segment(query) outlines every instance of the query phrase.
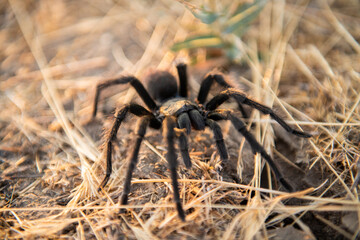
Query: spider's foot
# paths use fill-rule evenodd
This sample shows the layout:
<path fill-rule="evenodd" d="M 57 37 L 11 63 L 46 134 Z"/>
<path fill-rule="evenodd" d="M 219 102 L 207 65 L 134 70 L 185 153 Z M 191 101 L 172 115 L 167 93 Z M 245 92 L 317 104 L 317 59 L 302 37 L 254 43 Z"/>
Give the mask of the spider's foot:
<path fill-rule="evenodd" d="M 179 218 L 184 222 L 185 222 L 185 215 L 184 211 L 180 202 L 177 202 L 176 205 L 178 213 Z"/>
<path fill-rule="evenodd" d="M 120 205 L 125 206 L 123 205 L 127 205 L 128 200 L 128 196 L 123 194 L 121 197 L 120 202 L 119 200 Z M 123 214 L 126 213 L 126 209 L 124 208 L 120 208 L 119 213 L 119 214 Z"/>
<path fill-rule="evenodd" d="M 279 181 L 288 192 L 295 192 L 295 190 L 284 178 L 280 178 L 282 179 L 279 179 Z"/>
<path fill-rule="evenodd" d="M 233 165 L 230 161 L 226 161 L 226 162 L 222 164 L 222 168 L 219 172 L 219 173 L 222 177 L 224 181 L 229 182 L 241 183 L 241 181 L 239 177 L 236 169 L 237 169 L 235 165 Z"/>
<path fill-rule="evenodd" d="M 292 131 L 291 133 L 300 137 L 305 138 L 309 138 L 313 136 L 310 134 L 310 133 L 298 131 L 296 130 L 292 130 Z"/>
<path fill-rule="evenodd" d="M 125 214 L 126 213 L 126 209 L 124 208 L 120 208 L 119 212 L 117 213 L 121 214 Z"/>
<path fill-rule="evenodd" d="M 187 169 L 191 169 L 192 165 L 191 159 L 188 153 L 184 153 L 183 155 L 182 153 L 183 160 L 185 165 Z"/>
<path fill-rule="evenodd" d="M 120 204 L 123 205 L 127 205 L 128 201 L 128 197 L 127 194 L 123 194 L 121 197 Z"/>
<path fill-rule="evenodd" d="M 110 176 L 106 176 L 101 183 L 98 188 L 98 192 L 100 192 L 106 185 L 108 181 Z"/>

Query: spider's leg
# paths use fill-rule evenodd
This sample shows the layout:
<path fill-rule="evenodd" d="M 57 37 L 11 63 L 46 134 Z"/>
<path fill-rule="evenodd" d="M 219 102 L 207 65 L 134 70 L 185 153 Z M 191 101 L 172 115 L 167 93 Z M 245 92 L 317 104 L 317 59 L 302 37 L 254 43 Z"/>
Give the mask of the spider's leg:
<path fill-rule="evenodd" d="M 151 121 L 155 122 L 157 120 L 156 119 L 152 113 L 147 110 L 143 107 L 137 104 L 128 104 L 116 110 L 115 118 L 111 129 L 109 133 L 107 134 L 106 139 L 106 173 L 105 177 L 100 185 L 98 190 L 100 191 L 107 183 L 110 177 L 112 170 L 112 143 L 116 138 L 117 133 L 120 126 L 122 122 L 125 118 L 128 113 L 129 112 L 133 114 L 141 117 L 142 116 L 147 116 L 151 117 Z M 161 124 L 160 121 L 158 124 L 162 125 Z"/>
<path fill-rule="evenodd" d="M 222 75 L 218 74 L 208 74 L 202 81 L 198 95 L 197 100 L 200 104 L 204 104 L 208 96 L 210 89 L 214 82 L 214 81 L 218 83 L 221 86 L 225 88 L 232 88 L 232 86 L 228 83 L 226 81 Z M 238 107 L 240 111 L 244 118 L 248 118 L 248 115 L 242 105 L 241 102 L 237 101 Z"/>
<path fill-rule="evenodd" d="M 180 150 L 184 163 L 186 167 L 186 168 L 190 169 L 192 165 L 191 160 L 189 155 L 188 144 L 187 137 L 183 129 L 178 129 L 179 131 L 179 146 Z"/>
<path fill-rule="evenodd" d="M 179 78 L 179 96 L 186 98 L 188 97 L 188 84 L 187 69 L 187 65 L 183 63 L 181 63 L 176 66 Z"/>
<path fill-rule="evenodd" d="M 215 81 L 220 85 L 225 88 L 231 88 L 231 85 L 227 83 L 223 77 L 224 76 L 222 76 L 218 74 L 208 74 L 202 81 L 198 95 L 197 99 L 200 104 L 204 104 L 208 96 L 210 89 L 214 82 Z"/>
<path fill-rule="evenodd" d="M 128 194 L 130 193 L 131 183 L 132 174 L 133 174 L 135 167 L 138 161 L 138 155 L 140 148 L 140 146 L 146 132 L 146 129 L 149 123 L 149 118 L 147 117 L 143 117 L 138 120 L 136 134 L 137 136 L 135 142 L 135 147 L 134 147 L 129 159 L 130 159 L 129 165 L 126 174 L 123 191 L 120 202 L 120 204 L 125 205 L 127 204 L 128 198 Z"/>
<path fill-rule="evenodd" d="M 220 126 L 213 120 L 209 119 L 206 120 L 206 125 L 210 127 L 212 129 L 216 143 L 216 144 L 220 157 L 223 161 L 227 161 L 228 159 L 228 154 L 227 149 L 225 145 L 223 137 Z"/>
<path fill-rule="evenodd" d="M 191 122 L 189 116 L 185 111 L 184 113 L 180 114 L 177 119 L 177 123 L 180 130 L 179 133 L 179 143 L 180 151 L 182 155 L 183 160 L 185 165 L 188 169 L 191 168 L 192 163 L 189 155 L 188 147 L 187 135 L 190 134 L 191 128 Z M 187 134 L 183 133 L 186 131 L 186 133 Z"/>
<path fill-rule="evenodd" d="M 226 89 L 219 94 L 212 98 L 206 105 L 206 110 L 214 110 L 219 106 L 226 101 L 231 97 L 235 99 L 237 101 L 250 106 L 260 111 L 264 114 L 268 114 L 276 121 L 287 131 L 291 133 L 300 137 L 307 138 L 311 137 L 311 134 L 304 132 L 299 131 L 292 128 L 283 120 L 277 115 L 276 115 L 272 109 L 246 97 L 246 95 L 240 91 L 235 89 Z"/>
<path fill-rule="evenodd" d="M 179 190 L 178 185 L 176 169 L 177 167 L 177 156 L 175 150 L 174 141 L 175 133 L 174 129 L 176 126 L 176 122 L 174 117 L 166 117 L 164 121 L 164 128 L 163 135 L 166 140 L 167 144 L 168 152 L 166 156 L 171 174 L 172 184 L 173 188 L 174 198 L 179 216 L 182 221 L 185 221 L 185 214 L 183 209 L 182 206 L 179 194 Z"/>
<path fill-rule="evenodd" d="M 222 167 L 223 167 L 222 171 L 226 172 L 235 182 L 240 183 L 240 180 L 237 174 L 236 169 L 229 164 L 229 158 L 226 146 L 225 144 L 220 126 L 213 120 L 208 118 L 207 120 L 206 118 L 206 125 L 210 127 L 213 132 L 218 152 L 222 161 Z"/>
<path fill-rule="evenodd" d="M 246 129 L 246 125 L 238 118 L 230 113 L 231 112 L 227 112 L 224 114 L 220 113 L 216 113 L 213 115 L 209 114 L 208 118 L 213 118 L 218 120 L 222 119 L 226 119 L 231 121 L 236 130 L 242 134 L 249 143 L 251 147 L 254 154 L 256 153 L 260 153 L 261 155 L 267 162 L 274 173 L 278 181 L 290 192 L 294 191 L 293 187 L 289 184 L 283 176 L 273 160 L 272 159 L 261 145 L 250 132 Z"/>
<path fill-rule="evenodd" d="M 93 108 L 92 116 L 94 119 L 97 113 L 97 106 L 98 104 L 101 91 L 111 86 L 121 84 L 125 84 L 129 83 L 134 87 L 137 92 L 149 109 L 153 111 L 158 109 L 158 107 L 145 88 L 141 82 L 136 78 L 132 76 L 124 76 L 119 78 L 107 81 L 103 83 L 97 85 L 96 90 Z"/>
<path fill-rule="evenodd" d="M 210 119 L 211 123 L 206 123 L 203 117 L 198 110 L 194 109 L 188 112 L 180 114 L 178 118 L 178 124 L 180 129 L 185 129 L 189 135 L 191 128 L 191 124 L 197 130 L 203 130 L 207 124 L 214 132 L 215 137 L 217 146 L 218 146 L 219 152 L 223 160 L 227 159 L 227 151 L 222 139 L 222 135 L 221 130 L 217 123 L 216 123 L 211 120 Z M 179 138 L 181 151 L 186 167 L 189 168 L 191 167 L 190 159 L 187 147 L 186 136 L 181 133 Z"/>
<path fill-rule="evenodd" d="M 246 129 L 246 125 L 238 118 L 232 115 L 232 114 L 228 114 L 231 121 L 234 126 L 245 138 L 249 143 L 254 153 L 260 153 L 262 157 L 266 160 L 274 173 L 279 182 L 290 192 L 294 191 L 293 187 L 287 182 L 272 159 L 266 152 L 264 148 L 260 145 L 252 134 Z"/>

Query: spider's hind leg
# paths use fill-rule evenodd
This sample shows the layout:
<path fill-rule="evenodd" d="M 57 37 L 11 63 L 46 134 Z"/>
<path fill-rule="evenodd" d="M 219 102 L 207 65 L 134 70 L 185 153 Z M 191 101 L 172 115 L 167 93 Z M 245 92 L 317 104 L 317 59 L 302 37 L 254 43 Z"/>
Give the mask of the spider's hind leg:
<path fill-rule="evenodd" d="M 179 79 L 179 96 L 186 98 L 188 97 L 188 84 L 187 69 L 187 65 L 183 63 L 181 63 L 176 66 L 177 68 L 178 75 Z"/>
<path fill-rule="evenodd" d="M 135 89 L 144 102 L 151 111 L 155 110 L 158 108 L 156 104 L 147 91 L 141 82 L 136 78 L 132 76 L 124 76 L 119 78 L 107 81 L 103 83 L 98 84 L 96 88 L 95 98 L 94 101 L 92 114 L 92 118 L 95 118 L 97 113 L 98 105 L 99 100 L 101 91 L 105 89 L 114 85 L 125 84 L 130 83 Z"/>

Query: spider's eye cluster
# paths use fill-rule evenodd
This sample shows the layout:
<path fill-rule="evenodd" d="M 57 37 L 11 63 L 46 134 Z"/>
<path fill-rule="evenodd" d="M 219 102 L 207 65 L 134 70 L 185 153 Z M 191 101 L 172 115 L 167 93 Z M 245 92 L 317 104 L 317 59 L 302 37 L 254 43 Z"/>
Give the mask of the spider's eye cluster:
<path fill-rule="evenodd" d="M 177 96 L 178 89 L 177 82 L 174 76 L 168 72 L 166 71 L 157 71 L 148 75 L 145 82 L 147 83 L 147 88 L 151 97 L 159 101 L 160 102 L 173 98 Z"/>

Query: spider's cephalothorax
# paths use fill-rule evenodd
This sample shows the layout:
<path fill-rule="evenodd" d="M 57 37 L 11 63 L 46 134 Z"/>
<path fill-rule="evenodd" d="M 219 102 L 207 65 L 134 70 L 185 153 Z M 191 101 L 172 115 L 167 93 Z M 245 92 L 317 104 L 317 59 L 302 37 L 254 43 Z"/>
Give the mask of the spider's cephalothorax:
<path fill-rule="evenodd" d="M 279 182 L 289 191 L 293 191 L 292 187 L 285 179 L 272 159 L 249 131 L 243 121 L 234 115 L 232 109 L 217 109 L 222 104 L 232 97 L 237 103 L 240 111 L 244 112 L 242 106 L 244 104 L 254 108 L 265 114 L 268 114 L 286 130 L 291 133 L 300 137 L 309 138 L 310 134 L 293 129 L 269 108 L 257 102 L 246 97 L 244 93 L 231 87 L 220 74 L 208 74 L 202 81 L 196 101 L 188 99 L 186 64 L 178 64 L 177 69 L 179 80 L 179 90 L 175 77 L 168 72 L 161 71 L 150 74 L 147 79 L 147 91 L 141 82 L 133 76 L 126 76 L 105 82 L 97 86 L 93 111 L 93 117 L 96 116 L 98 103 L 101 90 L 113 85 L 129 83 L 133 86 L 146 105 L 147 109 L 140 105 L 133 103 L 127 104 L 117 109 L 112 127 L 106 139 L 106 176 L 100 185 L 99 190 L 107 184 L 112 170 L 112 142 L 116 139 L 116 135 L 121 124 L 129 112 L 140 117 L 137 124 L 135 145 L 129 158 L 129 165 L 125 179 L 123 193 L 120 201 L 123 205 L 127 204 L 130 189 L 132 174 L 137 163 L 140 146 L 146 132 L 147 127 L 158 129 L 162 128 L 168 151 L 166 157 L 170 169 L 175 201 L 179 216 L 184 222 L 185 214 L 180 201 L 176 169 L 177 165 L 177 157 L 174 140 L 178 138 L 178 145 L 186 168 L 192 167 L 188 149 L 187 136 L 192 129 L 201 130 L 208 126 L 213 132 L 218 152 L 223 164 L 227 164 L 228 156 L 221 129 L 217 121 L 224 120 L 230 120 L 236 130 L 243 135 L 250 145 L 254 154 L 259 153 L 267 161 Z M 206 101 L 210 88 L 215 81 L 226 89 L 207 102 Z"/>

